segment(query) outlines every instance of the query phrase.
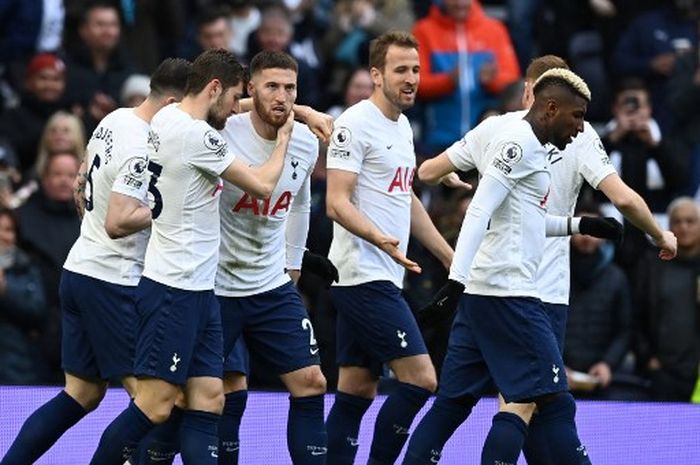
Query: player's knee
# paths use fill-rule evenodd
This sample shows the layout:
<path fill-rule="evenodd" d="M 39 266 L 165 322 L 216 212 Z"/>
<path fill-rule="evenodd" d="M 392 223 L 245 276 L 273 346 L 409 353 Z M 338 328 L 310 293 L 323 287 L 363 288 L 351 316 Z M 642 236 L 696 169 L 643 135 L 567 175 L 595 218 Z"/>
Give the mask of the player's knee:
<path fill-rule="evenodd" d="M 555 417 L 564 417 L 572 419 L 575 417 L 576 409 L 576 404 L 571 392 L 563 392 L 544 396 L 535 399 L 540 416 L 544 418 L 552 416 Z"/>
<path fill-rule="evenodd" d="M 83 407 L 86 411 L 90 412 L 94 410 L 98 407 L 105 395 L 107 387 L 107 383 L 101 380 L 92 381 L 82 380 L 74 377 L 72 378 L 67 378 L 65 389 L 65 392 Z"/>
<path fill-rule="evenodd" d="M 417 372 L 413 373 L 404 380 L 400 380 L 400 381 L 420 387 L 431 392 L 435 392 L 437 388 L 437 380 L 436 375 L 434 370 L 431 365 L 430 369 L 424 369 Z"/>
<path fill-rule="evenodd" d="M 537 404 L 533 402 L 534 403 L 504 403 L 499 406 L 499 411 L 512 413 L 518 416 L 522 419 L 527 423 L 529 423 L 537 407 Z"/>
<path fill-rule="evenodd" d="M 312 395 L 317 395 L 324 394 L 327 389 L 327 382 L 325 377 L 319 367 L 319 369 L 313 372 L 309 378 L 308 385 L 308 390 L 312 391 Z"/>

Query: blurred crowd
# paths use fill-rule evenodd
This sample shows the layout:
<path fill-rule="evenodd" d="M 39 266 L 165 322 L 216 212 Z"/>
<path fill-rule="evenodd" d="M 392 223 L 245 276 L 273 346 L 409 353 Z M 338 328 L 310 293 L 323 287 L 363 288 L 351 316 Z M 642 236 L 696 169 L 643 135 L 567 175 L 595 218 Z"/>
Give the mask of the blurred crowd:
<path fill-rule="evenodd" d="M 594 96 L 586 118 L 594 125 L 623 180 L 641 195 L 678 238 L 679 258 L 663 263 L 643 233 L 628 224 L 623 242 L 615 244 L 585 236 L 572 239 L 571 279 L 573 284 L 564 360 L 571 371 L 591 375 L 571 378 L 579 395 L 596 398 L 690 401 L 697 380 L 700 357 L 700 146 L 700 0 L 99 0 L 6 0 L 0 3 L 0 384 L 60 383 L 60 313 L 57 293 L 61 267 L 81 227 L 72 201 L 72 185 L 91 132 L 104 116 L 118 107 L 138 105 L 149 92 L 149 74 L 165 56 L 192 58 L 207 48 L 228 48 L 244 63 L 262 49 L 286 51 L 299 60 L 298 101 L 337 117 L 346 108 L 369 96 L 373 87 L 366 65 L 370 39 L 392 29 L 412 30 L 420 44 L 421 74 L 418 105 L 407 113 L 414 129 L 418 159 L 435 156 L 487 116 L 521 108 L 522 72 L 534 56 L 558 54 L 587 82 Z M 335 316 L 324 285 L 305 275 L 300 282 L 315 326 L 329 388 L 335 383 Z M 470 193 L 414 185 L 443 235 L 453 244 L 470 199 Z M 422 264 L 423 274 L 406 276 L 405 295 L 414 309 L 420 308 L 446 280 L 446 270 L 424 250 L 411 243 L 408 256 Z M 325 163 L 322 155 L 314 173 L 312 215 L 308 249 L 325 254 L 329 248 L 333 225 L 325 215 Z M 440 367 L 449 327 L 422 328 L 436 365 Z M 615 214 L 596 191 L 584 189 L 578 211 L 588 215 Z M 252 386 L 274 387 L 274 381 L 253 370 Z"/>

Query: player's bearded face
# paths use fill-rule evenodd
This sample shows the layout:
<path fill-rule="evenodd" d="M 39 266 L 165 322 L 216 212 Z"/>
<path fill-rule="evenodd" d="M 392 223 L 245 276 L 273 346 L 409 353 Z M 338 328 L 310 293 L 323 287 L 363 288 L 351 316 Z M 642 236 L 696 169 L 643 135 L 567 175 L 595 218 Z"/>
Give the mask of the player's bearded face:
<path fill-rule="evenodd" d="M 242 94 L 242 82 L 237 85 L 229 88 L 219 96 L 214 104 L 209 110 L 207 117 L 207 122 L 213 127 L 218 130 L 224 129 L 228 117 L 238 112 L 240 99 Z"/>
<path fill-rule="evenodd" d="M 387 50 L 385 67 L 382 76 L 382 90 L 387 100 L 393 105 L 402 111 L 411 108 L 415 103 L 416 94 L 419 82 L 419 72 L 420 68 L 417 50 L 412 48 L 400 47 L 393 45 Z"/>
<path fill-rule="evenodd" d="M 283 126 L 291 111 L 297 95 L 297 86 L 296 88 L 297 74 L 292 70 L 275 68 L 271 68 L 260 71 L 253 77 L 252 88 L 253 101 L 256 112 L 264 122 L 274 127 L 278 128 Z"/>

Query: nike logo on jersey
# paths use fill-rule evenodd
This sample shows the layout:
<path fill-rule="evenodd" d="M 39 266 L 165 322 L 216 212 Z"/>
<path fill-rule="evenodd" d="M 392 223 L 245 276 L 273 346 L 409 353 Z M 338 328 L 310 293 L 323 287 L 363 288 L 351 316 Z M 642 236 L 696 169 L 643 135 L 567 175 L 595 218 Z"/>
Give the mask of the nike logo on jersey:
<path fill-rule="evenodd" d="M 311 355 L 315 355 L 319 352 L 319 348 L 310 348 L 310 351 Z"/>
<path fill-rule="evenodd" d="M 391 150 L 391 149 L 393 146 L 393 144 L 389 145 L 386 146 L 387 150 Z"/>

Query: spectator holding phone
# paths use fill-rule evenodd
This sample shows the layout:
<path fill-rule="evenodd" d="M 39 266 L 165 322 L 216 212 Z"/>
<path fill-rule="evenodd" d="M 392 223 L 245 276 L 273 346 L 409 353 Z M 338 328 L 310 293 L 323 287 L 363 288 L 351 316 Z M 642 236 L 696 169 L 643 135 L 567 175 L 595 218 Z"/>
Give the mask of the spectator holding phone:
<path fill-rule="evenodd" d="M 663 139 L 660 127 L 652 116 L 652 106 L 648 89 L 640 79 L 631 78 L 621 82 L 615 94 L 612 111 L 614 117 L 607 125 L 601 139 L 623 181 L 642 196 L 653 212 L 664 212 L 674 193 L 682 188 L 686 181 L 687 165 L 687 154 L 670 149 L 669 145 L 672 141 Z M 626 271 L 631 271 L 644 250 L 651 246 L 638 228 L 626 227 L 622 246 L 618 251 L 618 261 Z"/>

